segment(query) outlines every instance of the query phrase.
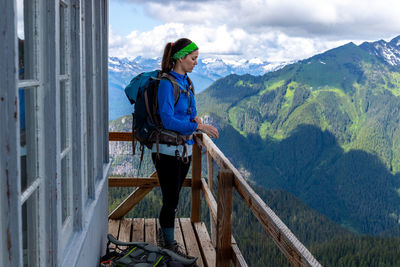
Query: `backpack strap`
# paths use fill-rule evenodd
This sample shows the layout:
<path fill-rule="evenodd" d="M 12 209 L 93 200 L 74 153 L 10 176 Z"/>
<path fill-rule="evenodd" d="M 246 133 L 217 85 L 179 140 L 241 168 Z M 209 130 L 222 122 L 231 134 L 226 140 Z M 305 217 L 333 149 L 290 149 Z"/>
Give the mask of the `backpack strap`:
<path fill-rule="evenodd" d="M 174 94 L 175 100 L 174 105 L 176 105 L 179 99 L 181 89 L 178 83 L 174 77 L 168 73 L 162 73 L 160 77 L 160 79 L 165 79 L 169 80 L 172 84 L 174 88 Z M 188 76 L 187 79 L 189 83 L 189 90 L 192 91 L 193 95 L 195 94 L 193 84 L 190 78 Z"/>
<path fill-rule="evenodd" d="M 135 115 L 136 114 L 132 113 L 132 152 L 134 156 L 136 153 L 135 154 L 136 150 L 136 144 L 135 131 L 134 127 Z"/>
<path fill-rule="evenodd" d="M 175 98 L 174 106 L 176 105 L 179 99 L 180 93 L 180 88 L 178 83 L 175 78 L 171 75 L 167 73 L 162 73 L 160 78 L 162 79 L 166 79 L 170 81 L 173 86 L 174 90 L 174 100 Z"/>
<path fill-rule="evenodd" d="M 187 79 L 189 83 L 189 90 L 191 90 L 193 94 L 194 95 L 195 95 L 194 88 L 193 84 L 190 78 L 189 77 L 188 75 L 187 78 Z"/>

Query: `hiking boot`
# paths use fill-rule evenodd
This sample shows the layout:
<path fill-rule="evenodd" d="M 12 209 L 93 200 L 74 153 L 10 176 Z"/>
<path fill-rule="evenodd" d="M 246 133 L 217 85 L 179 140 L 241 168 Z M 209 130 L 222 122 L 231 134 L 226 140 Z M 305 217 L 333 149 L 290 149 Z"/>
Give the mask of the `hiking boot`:
<path fill-rule="evenodd" d="M 173 241 L 173 242 L 164 246 L 164 248 L 169 250 L 187 259 L 197 259 L 197 257 L 195 257 L 188 255 L 185 253 L 185 249 L 175 241 Z"/>

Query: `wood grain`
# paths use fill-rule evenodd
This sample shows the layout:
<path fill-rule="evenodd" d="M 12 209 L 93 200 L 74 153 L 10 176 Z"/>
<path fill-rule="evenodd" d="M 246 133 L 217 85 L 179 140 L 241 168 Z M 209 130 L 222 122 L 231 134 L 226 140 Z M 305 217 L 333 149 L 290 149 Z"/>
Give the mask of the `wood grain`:
<path fill-rule="evenodd" d="M 197 262 L 198 266 L 200 267 L 204 266 L 203 260 L 202 259 L 201 254 L 197 241 L 196 236 L 193 229 L 191 221 L 187 218 L 182 218 L 180 219 L 182 231 L 185 243 L 186 244 L 187 254 L 191 256 L 198 257 Z"/>
<path fill-rule="evenodd" d="M 226 267 L 230 266 L 230 261 L 227 259 L 231 259 L 232 221 L 231 217 L 233 205 L 233 173 L 230 171 L 221 170 L 219 173 L 218 192 L 218 198 L 217 203 L 218 207 L 217 212 L 217 243 L 216 250 L 217 254 L 216 258 L 217 266 L 222 267 Z"/>
<path fill-rule="evenodd" d="M 108 180 L 108 186 L 111 187 L 158 187 L 160 186 L 158 178 L 136 177 L 109 177 Z M 184 181 L 183 186 L 186 187 L 191 187 L 192 183 L 192 179 L 187 177 Z"/>
<path fill-rule="evenodd" d="M 216 251 L 213 245 L 204 223 L 202 222 L 197 222 L 193 224 L 199 245 L 204 261 L 204 265 L 210 267 L 215 267 L 216 265 Z"/>
<path fill-rule="evenodd" d="M 150 244 L 157 245 L 156 228 L 156 220 L 153 218 L 148 218 L 146 219 L 145 220 L 145 242 L 149 243 Z"/>
<path fill-rule="evenodd" d="M 132 236 L 132 241 L 135 242 L 144 242 L 144 219 L 142 218 L 135 218 L 133 219 Z"/>
<path fill-rule="evenodd" d="M 191 222 L 199 222 L 200 220 L 200 207 L 201 201 L 200 201 L 201 179 L 201 148 L 198 144 L 194 144 L 193 146 L 192 159 L 192 185 L 191 190 L 192 188 L 191 209 Z"/>
<path fill-rule="evenodd" d="M 132 219 L 130 218 L 126 218 L 128 219 L 122 219 L 120 225 L 120 231 L 118 240 L 125 242 L 130 242 L 131 240 L 131 235 Z"/>

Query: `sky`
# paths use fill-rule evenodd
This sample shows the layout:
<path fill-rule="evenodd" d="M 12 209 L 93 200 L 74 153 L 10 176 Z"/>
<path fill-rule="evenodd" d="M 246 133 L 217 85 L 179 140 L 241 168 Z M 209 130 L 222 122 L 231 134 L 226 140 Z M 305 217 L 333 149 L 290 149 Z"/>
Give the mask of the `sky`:
<path fill-rule="evenodd" d="M 256 59 L 273 63 L 285 62 L 303 59 L 350 42 L 358 45 L 365 41 L 390 40 L 400 34 L 400 1 L 396 0 L 202 0 L 109 0 L 109 55 L 120 57 L 160 57 L 167 42 L 172 42 L 183 37 L 189 38 L 199 46 L 200 57 L 219 57 L 227 60 Z"/>

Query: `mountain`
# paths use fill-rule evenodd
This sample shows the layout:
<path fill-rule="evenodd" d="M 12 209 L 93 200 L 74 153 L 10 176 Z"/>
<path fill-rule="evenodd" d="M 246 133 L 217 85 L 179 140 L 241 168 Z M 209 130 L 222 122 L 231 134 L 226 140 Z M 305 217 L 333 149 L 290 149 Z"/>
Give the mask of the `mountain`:
<path fill-rule="evenodd" d="M 383 40 L 371 43 L 367 42 L 365 42 L 359 47 L 366 51 L 370 54 L 375 55 L 380 59 L 385 62 L 392 66 L 394 66 L 400 68 L 400 36 L 399 36 L 389 41 L 391 42 L 386 42 Z"/>
<path fill-rule="evenodd" d="M 309 250 L 323 266 L 399 266 L 400 260 L 398 249 L 400 242 L 400 237 L 377 237 L 355 234 L 312 209 L 292 194 L 285 191 L 266 189 L 249 182 L 256 192 Z M 233 233 L 241 251 L 249 266 L 291 266 L 287 260 L 268 236 L 258 221 L 236 194 L 233 205 L 232 224 Z M 132 156 L 132 149 L 130 144 L 126 142 L 110 142 L 110 153 L 112 164 L 110 171 L 111 175 L 135 176 L 148 176 L 155 170 L 151 160 L 149 150 L 145 150 L 144 158 L 141 170 L 139 175 L 134 167 L 139 165 L 139 150 L 136 156 Z M 141 218 L 157 218 L 161 207 L 161 190 L 157 188 L 150 193 L 128 213 L 126 217 Z M 131 192 L 131 188 L 109 188 L 109 209 L 111 213 Z M 190 217 L 190 188 L 183 188 L 180 198 L 177 214 L 178 217 Z M 110 131 L 128 131 L 131 126 L 131 116 L 126 116 L 110 122 Z M 204 202 L 201 206 L 201 221 L 205 222 L 208 228 L 209 216 L 207 207 Z M 206 169 L 203 164 L 203 174 L 206 175 Z"/>
<path fill-rule="evenodd" d="M 261 76 L 243 75 L 230 75 L 217 81 L 197 96 L 198 112 L 220 129 L 220 138 L 214 141 L 234 164 L 250 173 L 249 179 L 266 188 L 284 190 L 294 194 L 312 208 L 356 233 L 378 235 L 400 235 L 400 75 L 399 68 L 400 57 L 399 36 L 389 42 L 381 41 L 357 45 L 350 43 Z"/>
<path fill-rule="evenodd" d="M 127 58 L 109 57 L 109 120 L 113 120 L 132 113 L 132 106 L 127 99 L 124 92 L 125 87 L 133 77 L 140 73 L 156 69 L 160 69 L 161 58 L 148 58 L 138 57 L 131 59 Z M 198 59 L 198 64 L 189 76 L 192 79 L 195 86 L 196 94 L 202 91 L 218 79 L 234 73 L 241 74 L 263 75 L 267 72 L 283 67 L 286 63 L 276 64 L 271 64 L 258 59 L 233 61 L 233 60 L 228 61 L 217 58 Z"/>
<path fill-rule="evenodd" d="M 400 232 L 400 145 L 400 73 L 398 68 L 399 52 L 398 37 L 388 42 L 381 41 L 356 45 L 351 43 L 259 76 L 232 74 L 217 80 L 204 91 L 196 95 L 198 110 L 204 120 L 217 126 L 220 132 L 220 139 L 213 140 L 238 169 L 242 170 L 258 194 L 276 213 L 324 266 L 398 266 L 400 262 L 398 251 Z M 250 266 L 290 266 L 246 208 L 235 202 L 233 216 L 233 230 L 239 246 Z M 119 175 L 132 175 L 137 172 L 132 166 L 138 166 L 138 156 L 131 156 L 131 146 L 125 142 L 112 142 L 109 147 L 113 165 L 110 172 Z M 160 192 L 156 190 L 139 203 L 133 212 L 137 216 L 156 217 L 160 206 Z M 131 117 L 127 116 L 110 122 L 110 130 L 131 130 Z M 187 216 L 190 205 L 190 197 L 187 192 L 181 196 L 187 201 L 180 201 L 179 216 Z M 147 176 L 153 167 L 147 150 L 140 175 Z M 122 197 L 117 188 L 110 188 L 110 207 L 117 205 L 116 199 Z M 123 189 L 126 196 L 130 190 Z M 201 219 L 207 223 L 209 219 Z"/>
<path fill-rule="evenodd" d="M 288 227 L 295 235 L 311 252 L 323 266 L 398 266 L 400 259 L 398 252 L 398 247 L 400 243 L 400 238 L 374 237 L 355 234 L 312 209 L 292 194 L 285 191 L 266 189 L 249 182 L 256 192 Z M 232 230 L 241 251 L 249 266 L 290 266 L 287 260 L 268 236 L 265 231 L 244 202 L 236 194 L 234 198 L 232 220 Z M 110 155 L 112 159 L 112 166 L 109 172 L 115 175 L 135 176 L 137 171 L 133 167 L 138 165 L 139 150 L 136 156 L 132 156 L 130 144 L 126 142 L 110 142 Z M 161 207 L 161 190 L 157 188 L 152 191 L 129 212 L 125 217 L 142 218 L 157 218 Z M 109 211 L 115 209 L 131 192 L 131 188 L 109 188 Z M 182 188 L 177 214 L 178 217 L 190 217 L 190 188 Z M 128 131 L 131 123 L 131 116 L 126 116 L 110 122 L 110 131 Z M 146 149 L 140 176 L 148 176 L 155 170 L 148 151 Z M 209 213 L 204 201 L 201 207 L 201 221 L 205 222 L 209 230 Z M 203 165 L 203 174 L 206 175 L 206 166 Z"/>

